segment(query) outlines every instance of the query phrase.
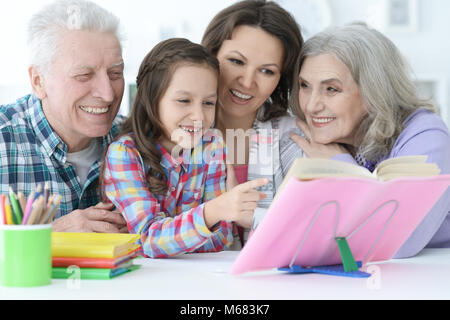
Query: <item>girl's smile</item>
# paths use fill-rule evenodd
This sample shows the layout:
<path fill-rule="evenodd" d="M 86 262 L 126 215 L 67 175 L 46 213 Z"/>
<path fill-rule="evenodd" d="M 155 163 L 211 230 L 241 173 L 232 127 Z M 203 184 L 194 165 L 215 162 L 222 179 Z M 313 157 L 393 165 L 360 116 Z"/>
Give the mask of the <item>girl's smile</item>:
<path fill-rule="evenodd" d="M 198 143 L 203 135 L 213 124 L 215 117 L 215 109 L 217 101 L 217 86 L 218 76 L 216 71 L 205 65 L 185 64 L 177 67 L 172 76 L 172 78 L 166 91 L 159 103 L 159 117 L 165 132 L 160 142 L 167 151 L 171 152 L 174 147 L 178 145 L 184 149 L 191 149 Z"/>

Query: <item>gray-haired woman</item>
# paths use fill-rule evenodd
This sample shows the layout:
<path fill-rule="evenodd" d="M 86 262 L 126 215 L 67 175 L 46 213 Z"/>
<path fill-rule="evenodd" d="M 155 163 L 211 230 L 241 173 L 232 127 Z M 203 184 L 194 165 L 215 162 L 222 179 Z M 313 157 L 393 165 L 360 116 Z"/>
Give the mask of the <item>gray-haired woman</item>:
<path fill-rule="evenodd" d="M 450 174 L 450 136 L 446 125 L 436 113 L 433 105 L 429 102 L 418 98 L 416 90 L 410 76 L 409 67 L 396 47 L 387 37 L 359 22 L 342 27 L 330 29 L 320 33 L 306 41 L 300 56 L 299 94 L 294 96 L 293 105 L 299 106 L 298 113 L 301 119 L 297 122 L 307 137 L 291 136 L 308 157 L 331 158 L 360 165 L 372 171 L 381 160 L 407 155 L 428 155 L 428 161 L 438 164 L 442 174 Z M 445 194 L 395 256 L 402 257 L 415 255 L 425 247 L 450 247 L 450 197 Z"/>

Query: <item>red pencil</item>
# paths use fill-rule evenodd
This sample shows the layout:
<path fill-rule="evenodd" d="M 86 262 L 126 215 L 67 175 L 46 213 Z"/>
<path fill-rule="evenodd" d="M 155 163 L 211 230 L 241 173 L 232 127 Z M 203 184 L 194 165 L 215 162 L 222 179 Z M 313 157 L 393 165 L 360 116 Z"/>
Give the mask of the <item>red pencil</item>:
<path fill-rule="evenodd" d="M 5 225 L 9 224 L 7 222 L 6 211 L 4 205 L 5 199 L 5 195 L 0 195 L 0 208 L 1 212 L 0 213 L 1 217 L 0 218 L 0 223 L 1 225 Z"/>

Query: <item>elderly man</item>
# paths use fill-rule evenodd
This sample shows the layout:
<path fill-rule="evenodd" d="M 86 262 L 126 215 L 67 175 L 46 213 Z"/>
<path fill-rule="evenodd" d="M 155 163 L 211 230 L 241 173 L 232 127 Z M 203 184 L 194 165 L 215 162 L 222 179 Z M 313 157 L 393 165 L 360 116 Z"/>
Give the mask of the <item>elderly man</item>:
<path fill-rule="evenodd" d="M 98 179 L 103 153 L 116 134 L 123 119 L 117 116 L 124 90 L 122 49 L 119 34 L 119 19 L 94 3 L 80 0 L 63 0 L 49 5 L 32 17 L 29 25 L 28 36 L 31 58 L 29 73 L 33 93 L 18 100 L 13 104 L 0 107 L 0 192 L 6 194 L 10 187 L 27 195 L 36 189 L 37 185 L 47 182 L 51 193 L 62 195 L 62 201 L 53 226 L 53 231 L 88 232 L 118 232 L 126 230 L 125 222 L 120 213 L 114 210 L 112 205 L 100 202 Z"/>

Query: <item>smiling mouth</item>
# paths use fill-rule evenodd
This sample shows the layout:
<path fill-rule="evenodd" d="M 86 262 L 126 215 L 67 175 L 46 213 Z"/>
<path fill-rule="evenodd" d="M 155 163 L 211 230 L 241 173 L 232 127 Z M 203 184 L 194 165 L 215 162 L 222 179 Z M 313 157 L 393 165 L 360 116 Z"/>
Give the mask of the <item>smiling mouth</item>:
<path fill-rule="evenodd" d="M 95 115 L 100 115 L 108 113 L 110 106 L 104 107 L 96 107 L 80 106 L 80 109 L 87 113 Z"/>
<path fill-rule="evenodd" d="M 190 126 L 179 126 L 179 128 L 187 132 L 192 134 L 193 133 L 197 133 L 201 132 L 202 128 L 198 128 Z"/>
<path fill-rule="evenodd" d="M 336 120 L 336 118 L 332 117 L 323 117 L 317 118 L 313 117 L 312 120 L 312 124 L 315 126 L 324 126 Z"/>
<path fill-rule="evenodd" d="M 236 90 L 232 89 L 231 88 L 230 92 L 233 96 L 239 98 L 239 99 L 247 101 L 253 98 L 253 96 L 244 94 Z"/>

